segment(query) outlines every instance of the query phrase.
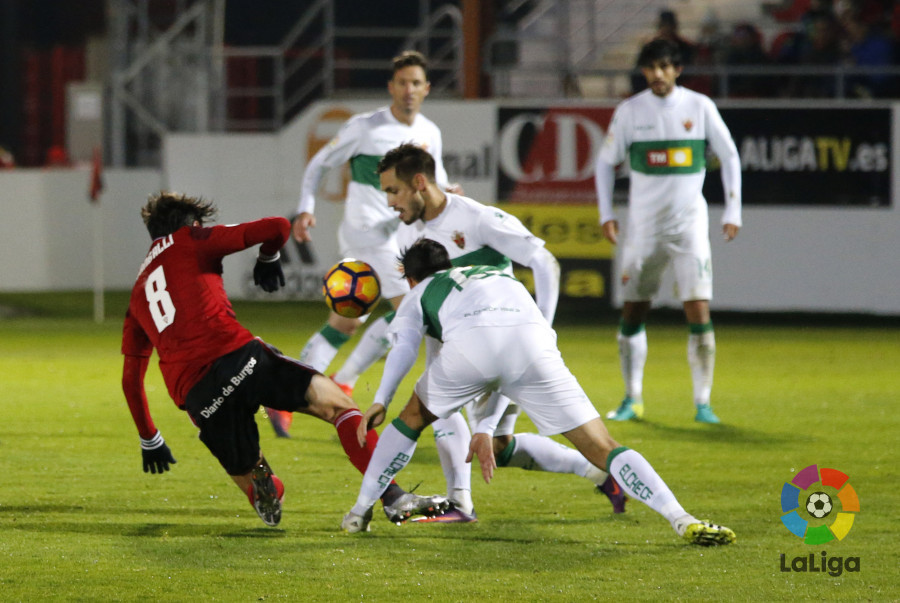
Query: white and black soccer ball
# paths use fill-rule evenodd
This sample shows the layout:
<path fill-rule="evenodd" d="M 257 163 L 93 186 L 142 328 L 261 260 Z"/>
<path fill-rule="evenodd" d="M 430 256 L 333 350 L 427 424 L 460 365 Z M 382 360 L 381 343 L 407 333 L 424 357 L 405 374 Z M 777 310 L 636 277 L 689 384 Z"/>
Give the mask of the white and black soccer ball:
<path fill-rule="evenodd" d="M 827 493 L 821 492 L 816 492 L 809 495 L 806 502 L 806 509 L 811 516 L 817 518 L 825 518 L 832 510 L 833 506 L 831 498 Z"/>

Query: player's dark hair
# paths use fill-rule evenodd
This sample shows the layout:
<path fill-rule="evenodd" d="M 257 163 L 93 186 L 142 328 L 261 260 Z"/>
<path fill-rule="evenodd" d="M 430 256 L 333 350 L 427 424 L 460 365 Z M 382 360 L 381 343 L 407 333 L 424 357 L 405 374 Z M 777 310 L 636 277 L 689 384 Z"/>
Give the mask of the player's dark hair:
<path fill-rule="evenodd" d="M 655 62 L 668 60 L 673 66 L 678 67 L 682 66 L 683 59 L 681 51 L 678 45 L 671 40 L 662 38 L 657 38 L 644 45 L 640 51 L 637 63 L 639 67 L 649 67 Z"/>
<path fill-rule="evenodd" d="M 394 167 L 398 179 L 409 184 L 417 173 L 423 173 L 430 182 L 435 182 L 435 159 L 425 150 L 414 143 L 405 143 L 387 152 L 377 165 L 376 172 L 380 174 Z"/>
<path fill-rule="evenodd" d="M 401 254 L 400 262 L 404 276 L 419 282 L 438 271 L 448 269 L 452 267 L 448 252 L 443 245 L 433 240 L 425 238 L 420 238 Z"/>
<path fill-rule="evenodd" d="M 397 56 L 392 59 L 392 74 L 406 67 L 413 66 L 420 66 L 426 74 L 426 80 L 427 78 L 427 60 L 423 54 L 414 50 L 407 50 L 402 52 Z"/>
<path fill-rule="evenodd" d="M 185 194 L 163 191 L 150 196 L 146 204 L 141 210 L 141 215 L 151 237 L 153 239 L 173 233 L 183 226 L 191 226 L 196 220 L 202 224 L 217 213 L 217 209 L 211 201 L 206 201 L 199 197 L 190 197 Z"/>

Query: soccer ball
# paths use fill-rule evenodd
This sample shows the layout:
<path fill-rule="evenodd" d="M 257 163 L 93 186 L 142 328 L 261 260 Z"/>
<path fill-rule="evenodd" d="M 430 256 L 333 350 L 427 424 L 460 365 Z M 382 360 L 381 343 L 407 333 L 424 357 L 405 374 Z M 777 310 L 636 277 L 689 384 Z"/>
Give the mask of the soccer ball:
<path fill-rule="evenodd" d="M 350 258 L 346 258 L 333 266 L 328 270 L 323 280 L 323 293 L 326 303 L 330 309 L 342 316 L 350 318 L 360 317 L 371 311 L 380 298 L 380 283 L 377 275 L 373 268 L 365 262 Z"/>
<path fill-rule="evenodd" d="M 810 515 L 816 518 L 824 518 L 831 512 L 833 505 L 830 496 L 823 492 L 816 492 L 809 495 L 806 504 L 806 508 Z"/>

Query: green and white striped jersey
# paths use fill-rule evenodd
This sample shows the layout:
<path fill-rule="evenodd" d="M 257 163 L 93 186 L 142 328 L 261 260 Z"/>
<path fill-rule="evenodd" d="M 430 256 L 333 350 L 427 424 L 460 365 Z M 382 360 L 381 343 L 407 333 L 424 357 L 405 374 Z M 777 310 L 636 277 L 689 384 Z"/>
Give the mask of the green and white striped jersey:
<path fill-rule="evenodd" d="M 500 269 L 484 266 L 467 266 L 441 271 L 418 283 L 403 300 L 391 325 L 391 332 L 401 333 L 405 329 L 413 329 L 444 342 L 452 338 L 454 333 L 478 327 L 491 326 L 514 326 L 531 323 L 547 323 L 532 298 L 521 282 Z"/>
<path fill-rule="evenodd" d="M 617 107 L 598 156 L 599 160 L 611 165 L 628 164 L 630 181 L 628 230 L 649 236 L 682 232 L 688 225 L 694 224 L 696 213 L 708 211 L 702 190 L 706 172 L 706 149 L 707 141 L 722 163 L 731 162 L 722 172 L 730 182 L 726 184 L 726 214 L 722 221 L 740 225 L 741 198 L 738 153 L 730 133 L 711 99 L 693 91 L 677 86 L 666 98 L 659 98 L 648 89 L 625 100 Z M 612 206 L 612 187 L 609 181 L 602 191 L 598 183 L 598 199 L 602 223 L 614 218 Z"/>
<path fill-rule="evenodd" d="M 439 185 L 446 187 L 448 180 L 442 161 L 442 139 L 440 129 L 422 114 L 417 114 L 412 125 L 406 125 L 395 118 L 387 106 L 374 111 L 355 115 L 346 122 L 332 140 L 315 154 L 308 162 L 304 175 L 297 212 L 315 213 L 315 194 L 326 171 L 349 161 L 351 174 L 344 211 L 344 219 L 354 230 L 363 232 L 367 231 L 394 232 L 399 222 L 396 213 L 388 207 L 386 196 L 380 189 L 379 177 L 376 171 L 377 164 L 388 151 L 404 143 L 411 142 L 423 147 L 434 157 L 436 165 L 436 179 Z"/>
<path fill-rule="evenodd" d="M 440 243 L 446 248 L 454 266 L 482 265 L 491 266 L 511 272 L 511 260 L 527 267 L 538 248 L 544 247 L 544 241 L 534 235 L 514 216 L 496 207 L 485 205 L 467 197 L 446 193 L 447 200 L 443 211 L 435 218 L 426 222 L 419 220 L 409 225 L 402 223 L 398 231 L 398 242 L 402 251 L 407 248 L 420 238 L 424 237 Z"/>

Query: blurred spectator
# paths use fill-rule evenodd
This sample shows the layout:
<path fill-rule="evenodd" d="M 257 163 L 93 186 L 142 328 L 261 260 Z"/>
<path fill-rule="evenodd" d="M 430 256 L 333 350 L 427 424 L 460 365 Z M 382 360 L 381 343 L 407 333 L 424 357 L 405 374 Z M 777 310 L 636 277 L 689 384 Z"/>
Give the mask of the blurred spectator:
<path fill-rule="evenodd" d="M 705 14 L 701 21 L 699 34 L 695 47 L 695 66 L 702 68 L 708 68 L 723 64 L 728 47 L 728 36 L 721 31 L 721 23 L 714 10 L 710 7 Z M 719 94 L 719 79 L 710 73 L 691 77 L 695 81 L 693 89 L 709 96 L 715 96 Z"/>
<path fill-rule="evenodd" d="M 787 44 L 782 46 L 778 59 L 779 64 L 787 64 L 818 66 L 839 66 L 842 57 L 839 33 L 840 29 L 836 18 L 832 13 L 815 10 L 804 17 L 805 28 Z M 836 92 L 835 79 L 834 75 L 803 75 L 790 78 L 783 90 L 790 97 L 827 98 L 834 97 Z"/>
<path fill-rule="evenodd" d="M 894 59 L 894 45 L 892 40 L 882 32 L 880 24 L 874 24 L 863 18 L 863 14 L 850 8 L 842 15 L 841 20 L 846 36 L 844 41 L 845 49 L 845 60 L 849 65 L 881 67 L 891 66 Z M 848 77 L 848 96 L 862 98 L 882 97 L 889 96 L 893 91 L 894 76 L 873 74 Z"/>
<path fill-rule="evenodd" d="M 656 31 L 652 39 L 660 38 L 670 40 L 677 45 L 681 53 L 683 66 L 688 67 L 694 64 L 696 53 L 696 45 L 685 38 L 680 34 L 677 16 L 673 11 L 666 9 L 659 12 Z M 632 77 L 632 89 L 635 94 L 647 87 L 645 80 L 637 68 Z M 694 89 L 691 77 L 682 76 L 678 84 Z"/>
<path fill-rule="evenodd" d="M 739 23 L 734 27 L 725 56 L 724 64 L 734 66 L 764 66 L 770 63 L 769 57 L 762 45 L 762 36 L 758 29 L 752 23 Z M 768 96 L 772 86 L 768 78 L 756 75 L 734 75 L 728 77 L 728 92 L 730 97 L 761 97 Z"/>
<path fill-rule="evenodd" d="M 780 0 L 776 2 L 765 2 L 761 4 L 764 11 L 772 16 L 776 21 L 785 22 L 790 22 L 797 21 L 809 8 L 812 0 Z"/>
<path fill-rule="evenodd" d="M 696 47 L 694 43 L 683 37 L 680 33 L 678 20 L 676 14 L 670 10 L 664 10 L 660 12 L 657 27 L 656 38 L 667 39 L 675 42 L 681 52 L 683 63 L 686 65 L 693 64 L 695 57 Z"/>
<path fill-rule="evenodd" d="M 714 65 L 724 63 L 730 41 L 729 36 L 722 32 L 721 22 L 714 10 L 709 8 L 700 22 L 700 30 L 695 47 L 695 63 L 699 65 Z"/>

